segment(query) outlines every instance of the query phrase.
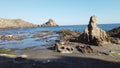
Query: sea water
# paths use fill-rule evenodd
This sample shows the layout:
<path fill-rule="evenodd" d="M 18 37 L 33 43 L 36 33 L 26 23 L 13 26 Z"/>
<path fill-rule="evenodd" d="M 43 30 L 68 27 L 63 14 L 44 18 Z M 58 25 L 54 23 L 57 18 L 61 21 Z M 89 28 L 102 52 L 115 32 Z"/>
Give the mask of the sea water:
<path fill-rule="evenodd" d="M 18 49 L 23 49 L 29 47 L 38 47 L 42 48 L 42 46 L 46 46 L 44 47 L 54 44 L 56 39 L 57 39 L 59 35 L 57 34 L 50 35 L 43 37 L 35 38 L 31 38 L 33 35 L 41 33 L 44 33 L 44 31 L 57 32 L 61 30 L 67 30 L 65 29 L 69 30 L 83 32 L 84 30 L 87 26 L 88 25 L 71 25 L 69 26 L 64 26 L 48 27 L 44 27 L 28 28 L 20 28 L 12 29 L 0 30 L 0 35 L 10 35 L 19 36 L 26 37 L 26 39 L 22 40 L 13 40 L 9 41 L 5 40 L 0 40 L 0 48 L 4 48 L 7 49 L 11 48 L 15 49 L 13 48 Z M 120 27 L 120 24 L 100 24 L 97 26 L 106 31 L 108 31 L 114 28 L 119 27 Z M 47 38 L 47 40 L 42 40 L 45 38 Z M 48 41 L 49 39 L 49 43 Z"/>

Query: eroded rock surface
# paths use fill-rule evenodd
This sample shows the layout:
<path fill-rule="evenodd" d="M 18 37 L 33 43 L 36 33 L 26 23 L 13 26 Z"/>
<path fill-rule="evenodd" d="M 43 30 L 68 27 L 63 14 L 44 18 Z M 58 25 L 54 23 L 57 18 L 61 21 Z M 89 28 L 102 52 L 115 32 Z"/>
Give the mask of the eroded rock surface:
<path fill-rule="evenodd" d="M 80 50 L 80 52 L 85 54 L 86 53 L 93 53 L 94 52 L 92 48 L 91 47 L 86 45 L 81 45 L 83 46 L 78 46 L 76 47 L 79 52 Z"/>
<path fill-rule="evenodd" d="M 72 46 L 70 46 L 64 45 L 64 42 L 60 42 L 62 43 L 56 43 L 55 45 L 55 49 L 57 52 L 64 53 L 73 53 L 74 49 Z"/>
<path fill-rule="evenodd" d="M 107 33 L 103 30 L 98 27 L 97 24 L 97 17 L 95 16 L 91 16 L 90 19 L 89 23 L 87 27 L 84 31 L 85 32 L 81 35 L 80 36 L 80 40 L 81 42 L 93 45 L 98 45 L 96 46 L 102 45 L 108 42 L 109 41 Z"/>

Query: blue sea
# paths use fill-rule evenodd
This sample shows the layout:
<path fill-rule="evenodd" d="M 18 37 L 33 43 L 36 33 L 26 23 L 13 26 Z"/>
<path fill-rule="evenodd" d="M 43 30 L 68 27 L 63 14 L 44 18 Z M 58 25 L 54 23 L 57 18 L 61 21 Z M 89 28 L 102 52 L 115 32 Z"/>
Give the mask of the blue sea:
<path fill-rule="evenodd" d="M 83 32 L 84 30 L 87 26 L 88 25 L 72 25 L 68 26 L 64 26 L 48 27 L 44 27 L 28 28 L 20 28 L 12 29 L 0 30 L 0 35 L 6 35 L 21 36 L 26 38 L 23 40 L 10 40 L 12 41 L 4 40 L 0 40 L 0 48 L 9 49 L 9 48 L 16 49 L 23 49 L 28 47 L 43 48 L 48 47 L 46 46 L 52 45 L 54 44 L 56 39 L 57 39 L 59 35 L 57 34 L 49 35 L 44 37 L 34 38 L 30 38 L 34 35 L 37 34 L 44 33 L 44 31 L 57 32 L 57 31 L 69 29 L 69 30 Z M 120 24 L 100 24 L 97 26 L 106 31 L 108 31 L 114 28 L 119 27 L 120 27 Z M 47 38 L 47 40 L 44 39 Z"/>

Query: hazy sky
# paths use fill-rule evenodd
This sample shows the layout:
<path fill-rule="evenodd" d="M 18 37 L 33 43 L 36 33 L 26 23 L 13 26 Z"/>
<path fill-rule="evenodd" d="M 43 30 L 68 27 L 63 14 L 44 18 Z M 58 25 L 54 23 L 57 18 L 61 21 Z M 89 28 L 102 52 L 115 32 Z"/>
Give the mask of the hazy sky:
<path fill-rule="evenodd" d="M 120 0 L 0 0 L 0 17 L 3 18 L 8 18 L 13 19 L 20 18 L 25 20 L 36 24 L 40 24 L 45 22 L 49 20 L 50 18 L 56 21 L 57 24 L 62 25 L 74 25 L 83 24 L 87 24 L 91 15 L 95 15 L 97 16 L 99 20 L 98 23 L 120 23 Z"/>

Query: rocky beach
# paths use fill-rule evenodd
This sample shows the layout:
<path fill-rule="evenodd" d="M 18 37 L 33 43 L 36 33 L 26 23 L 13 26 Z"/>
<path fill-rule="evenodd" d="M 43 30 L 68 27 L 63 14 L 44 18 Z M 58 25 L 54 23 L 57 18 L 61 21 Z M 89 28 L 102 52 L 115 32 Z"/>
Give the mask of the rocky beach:
<path fill-rule="evenodd" d="M 111 28 L 109 28 L 111 24 L 107 24 L 103 27 L 106 27 L 104 28 L 100 25 L 97 24 L 98 18 L 95 16 L 91 16 L 89 21 L 88 25 L 76 26 L 58 26 L 58 24 L 56 24 L 54 20 L 51 19 L 47 22 L 41 25 L 35 25 L 25 21 L 19 19 L 15 20 L 5 19 L 0 19 L 0 29 L 1 27 L 0 34 L 0 68 L 119 68 L 120 66 L 120 24 L 118 24 L 115 26 Z"/>

